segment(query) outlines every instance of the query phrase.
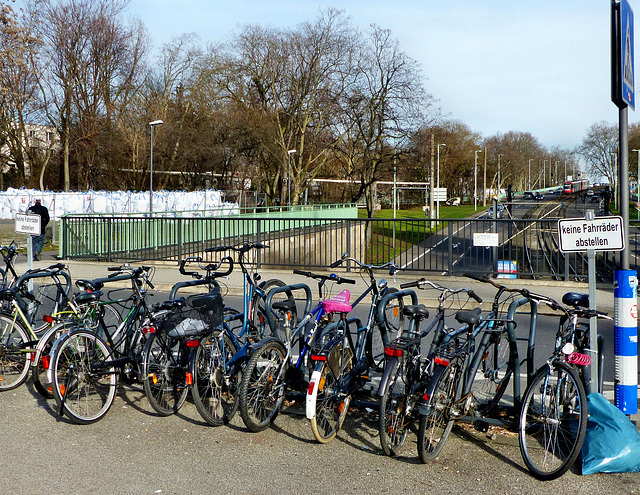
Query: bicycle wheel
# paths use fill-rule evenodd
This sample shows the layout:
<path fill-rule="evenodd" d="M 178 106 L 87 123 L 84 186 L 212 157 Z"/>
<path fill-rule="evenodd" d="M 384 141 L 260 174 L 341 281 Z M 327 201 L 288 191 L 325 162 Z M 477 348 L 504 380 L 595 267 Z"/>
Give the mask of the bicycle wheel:
<path fill-rule="evenodd" d="M 68 321 L 59 323 L 50 328 L 42 337 L 38 343 L 36 355 L 37 362 L 32 369 L 32 378 L 35 389 L 44 397 L 49 399 L 53 397 L 52 385 L 48 377 L 48 371 L 50 367 L 50 353 L 57 339 L 68 332 L 72 328 L 79 324 L 75 321 Z"/>
<path fill-rule="evenodd" d="M 525 464 L 535 477 L 541 480 L 549 480 L 557 478 L 570 469 L 580 453 L 586 432 L 588 415 L 585 389 L 574 369 L 565 363 L 557 361 L 544 366 L 535 375 L 523 398 L 523 403 L 519 421 L 518 433 L 520 448 Z"/>
<path fill-rule="evenodd" d="M 418 451 L 421 462 L 426 463 L 435 459 L 442 450 L 450 433 L 454 420 L 450 411 L 456 400 L 457 391 L 460 389 L 463 366 L 463 359 L 456 358 L 447 366 L 439 376 L 434 375 L 437 382 L 429 401 L 427 414 L 421 416 L 418 435 Z"/>
<path fill-rule="evenodd" d="M 351 397 L 340 390 L 340 385 L 353 366 L 352 352 L 348 347 L 343 351 L 343 346 L 339 344 L 330 354 L 327 361 L 318 363 L 312 375 L 312 381 L 317 389 L 315 404 L 310 405 L 311 409 L 315 408 L 315 415 L 310 420 L 312 431 L 318 443 L 326 443 L 332 440 L 341 428 L 347 414 Z"/>
<path fill-rule="evenodd" d="M 229 336 L 225 334 L 214 335 L 202 340 L 195 353 L 195 362 L 192 366 L 193 374 L 192 394 L 194 403 L 202 418 L 210 425 L 217 426 L 228 423 L 238 410 L 238 393 L 242 377 L 241 369 L 227 369 L 227 362 L 237 353 L 237 348 Z"/>
<path fill-rule="evenodd" d="M 67 415 L 72 422 L 79 424 L 86 424 L 94 422 L 102 418 L 108 411 L 115 397 L 116 392 L 117 376 L 115 367 L 106 364 L 111 358 L 109 349 L 106 343 L 94 333 L 82 329 L 69 332 L 57 345 L 51 360 L 51 372 L 54 397 L 56 401 L 58 411 Z"/>
<path fill-rule="evenodd" d="M 487 415 L 497 405 L 504 394 L 513 372 L 513 364 L 510 359 L 510 344 L 507 332 L 492 332 L 488 345 L 474 377 L 471 389 L 475 401 L 478 412 L 482 415 Z"/>
<path fill-rule="evenodd" d="M 377 371 L 382 371 L 385 359 L 384 346 L 390 342 L 401 334 L 404 323 L 404 317 L 402 310 L 404 303 L 402 298 L 392 298 L 384 309 L 385 318 L 385 322 L 381 322 L 377 321 L 377 310 L 376 313 L 376 321 L 374 326 L 369 333 L 366 342 L 365 351 L 370 364 L 371 369 Z M 389 288 L 387 294 L 398 292 L 396 288 Z"/>
<path fill-rule="evenodd" d="M 245 369 L 240 389 L 239 405 L 241 416 L 245 425 L 250 431 L 257 432 L 266 429 L 276 418 L 285 395 L 284 368 L 288 364 L 285 360 L 286 351 L 283 345 L 276 341 L 270 341 L 256 351 L 249 360 Z"/>
<path fill-rule="evenodd" d="M 283 341 L 285 340 L 285 332 L 284 325 L 290 324 L 294 326 L 297 319 L 297 312 L 295 304 L 295 299 L 291 291 L 288 290 L 274 295 L 272 299 L 272 303 L 283 302 L 292 302 L 288 311 L 289 315 L 284 315 L 282 310 L 272 310 L 276 325 L 273 329 L 269 328 L 268 322 L 265 311 L 266 311 L 264 299 L 257 291 L 253 297 L 251 321 L 255 327 L 259 337 L 273 336 Z M 285 282 L 278 279 L 270 279 L 263 284 L 261 288 L 262 292 L 266 295 L 273 288 L 286 286 Z"/>
<path fill-rule="evenodd" d="M 412 419 L 413 410 L 418 398 L 418 394 L 408 395 L 412 385 L 410 364 L 411 356 L 406 352 L 402 357 L 389 364 L 393 367 L 388 381 L 380 401 L 379 410 L 379 431 L 382 450 L 388 456 L 394 456 L 399 454 L 405 442 Z"/>
<path fill-rule="evenodd" d="M 148 401 L 156 413 L 161 416 L 168 416 L 177 412 L 185 401 L 189 390 L 186 384 L 186 373 L 189 361 L 189 351 L 182 339 L 171 338 L 165 332 L 156 332 L 149 335 L 144 348 L 142 360 L 142 367 L 143 387 Z"/>
<path fill-rule="evenodd" d="M 31 352 L 28 352 L 29 338 L 25 329 L 16 321 L 11 318 L 4 315 L 0 315 L 0 391 L 6 391 L 16 388 L 26 381 L 31 363 Z"/>

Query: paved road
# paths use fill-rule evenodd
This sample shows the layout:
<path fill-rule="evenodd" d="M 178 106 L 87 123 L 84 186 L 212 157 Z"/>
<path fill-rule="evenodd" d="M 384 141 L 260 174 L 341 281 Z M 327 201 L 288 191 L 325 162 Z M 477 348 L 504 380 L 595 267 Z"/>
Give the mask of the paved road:
<path fill-rule="evenodd" d="M 30 386 L 23 386 L 12 392 L 3 393 L 0 403 L 1 446 L 3 460 L 2 493 L 123 494 L 253 493 L 278 494 L 376 493 L 501 494 L 632 494 L 640 491 L 638 474 L 598 474 L 583 477 L 571 472 L 559 480 L 543 483 L 532 478 L 524 468 L 515 436 L 500 434 L 492 441 L 481 434 L 472 435 L 456 428 L 438 461 L 425 465 L 418 463 L 415 436 L 411 436 L 404 456 L 396 458 L 383 457 L 379 448 L 375 415 L 350 414 L 337 439 L 326 445 L 315 444 L 308 421 L 294 405 L 278 417 L 274 427 L 258 434 L 247 433 L 238 417 L 229 426 L 214 428 L 203 425 L 192 403 L 187 402 L 178 416 L 163 418 L 153 416 L 140 387 L 122 387 L 113 407 L 103 420 L 93 425 L 78 426 L 59 419 L 52 409 L 53 403 L 38 399 Z"/>

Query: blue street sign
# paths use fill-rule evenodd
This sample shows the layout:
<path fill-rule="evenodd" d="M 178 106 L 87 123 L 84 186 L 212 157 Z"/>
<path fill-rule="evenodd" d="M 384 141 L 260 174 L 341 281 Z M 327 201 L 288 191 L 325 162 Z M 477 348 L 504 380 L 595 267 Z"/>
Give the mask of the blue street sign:
<path fill-rule="evenodd" d="M 634 75 L 634 28 L 633 11 L 628 0 L 621 0 L 620 5 L 620 33 L 621 55 L 620 59 L 621 69 L 622 99 L 631 109 L 635 110 Z"/>

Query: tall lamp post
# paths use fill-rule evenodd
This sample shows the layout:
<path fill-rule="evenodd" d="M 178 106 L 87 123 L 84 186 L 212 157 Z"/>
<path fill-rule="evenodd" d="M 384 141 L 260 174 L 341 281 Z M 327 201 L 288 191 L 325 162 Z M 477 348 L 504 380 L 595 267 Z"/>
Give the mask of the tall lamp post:
<path fill-rule="evenodd" d="M 528 190 L 531 190 L 531 163 L 533 159 L 529 159 L 528 164 Z"/>
<path fill-rule="evenodd" d="M 150 212 L 153 212 L 153 198 L 152 200 L 153 192 L 153 143 L 154 127 L 163 125 L 165 123 L 161 120 L 155 120 L 148 123 L 151 129 L 150 134 L 150 174 L 149 193 L 150 205 L 149 203 Z"/>
<path fill-rule="evenodd" d="M 482 152 L 482 150 L 475 150 L 474 153 L 474 211 L 477 211 L 477 156 L 479 152 Z"/>
<path fill-rule="evenodd" d="M 638 152 L 638 167 L 637 171 L 636 190 L 636 199 L 637 203 L 640 203 L 640 149 L 633 149 L 632 151 Z M 637 212 L 637 219 L 640 220 L 640 210 L 636 206 Z"/>
<path fill-rule="evenodd" d="M 288 161 L 288 179 L 287 183 L 288 189 L 288 201 L 287 199 L 288 206 L 290 209 L 291 191 L 291 155 L 297 152 L 297 150 L 295 149 L 291 149 L 287 151 Z"/>
<path fill-rule="evenodd" d="M 500 196 L 501 188 L 500 190 L 501 182 L 501 163 L 500 159 L 503 154 L 498 154 L 498 158 L 497 177 L 497 197 L 498 201 L 500 200 Z"/>
<path fill-rule="evenodd" d="M 446 146 L 446 144 L 438 144 L 437 149 L 437 176 L 436 197 L 437 201 L 436 208 L 436 217 L 438 221 L 440 217 L 439 213 L 440 193 L 440 182 L 439 180 L 440 176 L 439 171 L 440 173 L 440 146 Z"/>

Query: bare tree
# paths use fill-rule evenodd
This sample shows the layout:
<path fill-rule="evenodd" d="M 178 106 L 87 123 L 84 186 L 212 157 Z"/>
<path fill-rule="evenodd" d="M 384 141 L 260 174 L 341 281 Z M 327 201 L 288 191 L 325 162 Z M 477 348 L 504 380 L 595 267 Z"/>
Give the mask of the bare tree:
<path fill-rule="evenodd" d="M 613 187 L 613 191 L 617 191 L 617 171 L 615 155 L 618 149 L 618 129 L 616 125 L 612 125 L 604 121 L 602 121 L 592 125 L 587 131 L 587 135 L 583 139 L 582 143 L 576 148 L 576 152 L 580 155 L 586 164 L 586 172 L 593 177 L 605 177 Z"/>

